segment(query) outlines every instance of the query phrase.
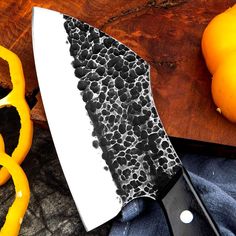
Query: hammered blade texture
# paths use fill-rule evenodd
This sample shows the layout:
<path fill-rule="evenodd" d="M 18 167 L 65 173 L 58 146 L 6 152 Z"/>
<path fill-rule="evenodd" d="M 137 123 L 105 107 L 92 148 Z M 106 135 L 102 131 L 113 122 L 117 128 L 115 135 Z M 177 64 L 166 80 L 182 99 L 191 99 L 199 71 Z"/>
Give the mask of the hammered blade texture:
<path fill-rule="evenodd" d="M 101 148 L 103 152 L 102 158 L 106 161 L 107 167 L 104 168 L 110 171 L 118 189 L 117 192 L 121 197 L 124 204 L 135 198 L 145 196 L 157 199 L 163 189 L 180 169 L 181 165 L 180 160 L 171 144 L 158 115 L 152 96 L 151 87 L 149 77 L 150 69 L 148 64 L 144 60 L 131 50 L 121 43 L 103 32 L 85 23 L 69 16 L 64 16 L 65 21 L 64 26 L 68 36 L 68 42 L 70 45 L 70 54 L 74 58 L 72 65 L 75 71 L 75 75 L 78 79 L 78 89 L 85 104 L 85 107 L 93 125 L 94 129 L 93 133 L 94 141 L 91 145 L 95 148 Z"/>

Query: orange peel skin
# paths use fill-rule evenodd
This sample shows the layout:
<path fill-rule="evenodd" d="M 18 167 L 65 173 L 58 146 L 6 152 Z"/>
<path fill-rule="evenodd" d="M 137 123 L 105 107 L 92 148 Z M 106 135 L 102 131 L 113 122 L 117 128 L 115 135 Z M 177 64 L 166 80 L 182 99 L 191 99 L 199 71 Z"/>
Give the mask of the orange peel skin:
<path fill-rule="evenodd" d="M 214 17 L 205 29 L 202 38 L 202 50 L 205 61 L 208 68 L 212 75 L 212 80 L 211 89 L 212 97 L 217 108 L 218 113 L 222 115 L 230 121 L 236 124 L 236 3 L 234 6 L 228 9 L 224 12 Z"/>
<path fill-rule="evenodd" d="M 222 115 L 227 118 L 230 122 L 236 123 L 236 50 L 235 52 L 230 54 L 219 66 L 212 78 L 212 87 L 211 85 L 212 95 L 213 99 L 216 105 L 220 110 Z"/>
<path fill-rule="evenodd" d="M 225 60 L 231 52 L 232 50 L 236 50 L 236 4 L 234 6 L 228 9 L 224 12 L 214 17 L 209 23 L 205 29 L 203 33 L 202 40 L 201 45 L 202 43 L 202 50 L 204 58 L 205 58 L 206 64 L 211 74 L 214 74 L 221 62 Z"/>

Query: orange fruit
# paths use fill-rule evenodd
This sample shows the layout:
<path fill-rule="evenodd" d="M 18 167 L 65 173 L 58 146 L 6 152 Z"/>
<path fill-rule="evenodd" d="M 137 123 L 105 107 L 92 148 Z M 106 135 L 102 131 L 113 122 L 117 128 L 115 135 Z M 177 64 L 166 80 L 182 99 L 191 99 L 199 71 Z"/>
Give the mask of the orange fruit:
<path fill-rule="evenodd" d="M 212 85 L 211 90 L 213 99 L 217 107 L 217 110 L 229 120 L 236 123 L 236 4 L 231 8 L 213 18 L 204 31 L 202 38 L 202 51 L 208 68 L 212 75 Z"/>
<path fill-rule="evenodd" d="M 213 18 L 204 31 L 202 38 L 202 50 L 208 69 L 213 75 L 219 65 L 228 55 L 232 50 L 236 50 L 236 3 L 233 7 L 220 14 Z"/>
<path fill-rule="evenodd" d="M 222 111 L 220 112 L 229 120 L 233 122 L 236 122 L 236 50 L 232 52 L 231 52 L 220 64 L 217 69 L 212 78 L 212 86 L 211 88 L 213 99 L 218 108 L 218 111 Z"/>

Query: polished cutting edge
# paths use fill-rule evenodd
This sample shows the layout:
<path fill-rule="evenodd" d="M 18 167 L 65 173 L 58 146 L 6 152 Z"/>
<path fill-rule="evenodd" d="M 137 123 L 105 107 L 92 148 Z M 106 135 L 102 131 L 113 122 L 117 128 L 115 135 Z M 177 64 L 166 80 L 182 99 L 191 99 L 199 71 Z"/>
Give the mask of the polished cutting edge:
<path fill-rule="evenodd" d="M 117 215 L 123 206 L 132 200 L 139 197 L 148 197 L 161 202 L 166 213 L 172 235 L 219 235 L 218 230 L 195 191 L 187 174 L 182 166 L 181 162 L 169 140 L 156 110 L 151 91 L 149 72 L 150 68 L 148 64 L 134 52 L 121 43 L 99 30 L 77 19 L 49 10 L 41 8 L 34 8 L 33 21 L 33 45 L 37 74 L 42 98 L 48 121 L 59 159 L 72 194 L 86 229 L 91 230 Z M 193 220 L 187 223 L 182 221 L 180 215 L 186 211 L 192 214 Z"/>
<path fill-rule="evenodd" d="M 101 158 L 102 152 L 100 148 L 92 148 L 92 144 L 96 138 L 92 136 L 93 126 L 88 118 L 88 116 L 84 111 L 84 103 L 77 88 L 78 81 L 71 66 L 72 58 L 69 53 L 70 46 L 67 42 L 67 34 L 64 28 L 64 19 L 62 14 L 40 8 L 34 8 L 33 17 L 33 46 L 37 72 L 42 99 L 50 129 L 58 156 L 69 187 L 83 222 L 87 230 L 93 229 L 114 217 L 120 211 L 122 204 L 120 197 L 116 192 L 117 188 L 112 179 L 109 172 L 103 169 L 106 165 L 105 161 Z"/>

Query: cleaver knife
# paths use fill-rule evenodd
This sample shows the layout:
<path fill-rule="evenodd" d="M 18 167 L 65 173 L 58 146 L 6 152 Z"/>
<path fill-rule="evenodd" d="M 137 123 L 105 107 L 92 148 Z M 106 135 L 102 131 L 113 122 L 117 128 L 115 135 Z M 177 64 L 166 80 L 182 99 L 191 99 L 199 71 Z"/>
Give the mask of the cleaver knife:
<path fill-rule="evenodd" d="M 162 124 L 153 100 L 150 81 L 150 65 L 130 49 L 105 33 L 80 20 L 51 10 L 34 7 L 32 29 L 34 55 L 37 75 L 43 102 L 49 126 L 60 162 L 71 192 L 86 230 L 91 230 L 113 218 L 121 211 L 122 207 L 134 199 L 142 197 L 147 197 L 159 202 L 164 210 L 171 234 L 178 236 L 203 236 L 220 235 L 217 227 L 194 188 L 188 175 L 174 149 Z"/>

